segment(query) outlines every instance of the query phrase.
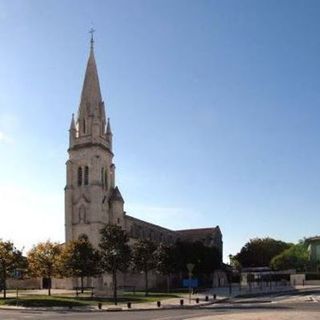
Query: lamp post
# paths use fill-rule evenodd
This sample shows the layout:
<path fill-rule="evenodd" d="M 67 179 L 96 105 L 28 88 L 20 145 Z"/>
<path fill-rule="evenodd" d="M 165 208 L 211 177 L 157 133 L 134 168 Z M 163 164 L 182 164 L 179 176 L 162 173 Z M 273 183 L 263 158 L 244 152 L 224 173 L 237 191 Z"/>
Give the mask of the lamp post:
<path fill-rule="evenodd" d="M 117 273 L 116 259 L 118 254 L 118 250 L 114 249 L 111 251 L 113 258 L 113 277 L 114 295 L 114 304 L 117 305 L 117 276 L 116 271 Z"/>
<path fill-rule="evenodd" d="M 194 268 L 194 264 L 190 263 L 189 263 L 185 266 L 187 266 L 189 278 L 189 304 L 191 304 L 191 282 L 192 272 Z"/>

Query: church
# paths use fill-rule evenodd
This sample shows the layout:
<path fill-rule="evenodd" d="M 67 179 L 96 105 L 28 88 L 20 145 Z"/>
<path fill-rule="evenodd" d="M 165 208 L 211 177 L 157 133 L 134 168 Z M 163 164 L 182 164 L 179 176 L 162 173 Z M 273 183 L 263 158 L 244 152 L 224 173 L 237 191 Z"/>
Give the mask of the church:
<path fill-rule="evenodd" d="M 99 230 L 106 224 L 115 224 L 121 226 L 127 233 L 131 243 L 138 239 L 148 239 L 157 243 L 164 242 L 170 244 L 177 240 L 188 241 L 201 241 L 207 246 L 218 248 L 222 255 L 222 235 L 219 226 L 206 228 L 182 230 L 171 230 L 136 218 L 127 214 L 124 210 L 124 200 L 116 183 L 113 147 L 113 137 L 110 120 L 106 114 L 105 105 L 102 98 L 94 52 L 94 43 L 93 36 L 91 36 L 90 51 L 84 78 L 79 107 L 76 116 L 72 115 L 69 133 L 69 146 L 68 151 L 69 157 L 66 163 L 65 210 L 65 232 L 66 242 L 76 239 L 82 234 L 86 234 L 93 245 L 97 248 L 100 240 Z"/>

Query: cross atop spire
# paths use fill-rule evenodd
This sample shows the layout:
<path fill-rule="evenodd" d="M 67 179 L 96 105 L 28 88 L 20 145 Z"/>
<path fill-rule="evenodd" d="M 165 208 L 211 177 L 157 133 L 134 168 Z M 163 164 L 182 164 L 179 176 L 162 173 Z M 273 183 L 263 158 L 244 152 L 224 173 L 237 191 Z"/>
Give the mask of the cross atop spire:
<path fill-rule="evenodd" d="M 91 34 L 90 47 L 92 51 L 94 47 L 94 40 L 93 35 L 95 31 L 95 30 L 92 26 L 89 31 L 89 33 Z"/>

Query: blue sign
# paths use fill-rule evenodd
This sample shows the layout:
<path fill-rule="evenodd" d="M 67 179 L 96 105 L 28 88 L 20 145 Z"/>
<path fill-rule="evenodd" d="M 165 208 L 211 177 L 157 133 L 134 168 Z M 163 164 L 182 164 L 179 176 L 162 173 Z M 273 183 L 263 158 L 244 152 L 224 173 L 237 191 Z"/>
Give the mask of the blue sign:
<path fill-rule="evenodd" d="M 196 288 L 198 287 L 198 279 L 183 279 L 183 287 L 187 287 Z"/>

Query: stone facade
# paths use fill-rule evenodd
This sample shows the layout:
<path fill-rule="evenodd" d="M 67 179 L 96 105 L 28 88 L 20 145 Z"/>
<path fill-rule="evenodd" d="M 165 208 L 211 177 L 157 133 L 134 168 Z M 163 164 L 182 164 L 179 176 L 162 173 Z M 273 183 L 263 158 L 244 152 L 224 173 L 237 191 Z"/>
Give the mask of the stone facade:
<path fill-rule="evenodd" d="M 148 239 L 158 242 L 172 243 L 179 239 L 186 241 L 201 241 L 208 246 L 216 246 L 222 254 L 222 235 L 219 227 L 211 228 L 173 231 L 127 215 L 124 211 L 124 201 L 118 188 L 115 183 L 115 166 L 113 162 L 112 135 L 110 120 L 106 118 L 104 103 L 101 94 L 93 46 L 93 39 L 91 39 L 91 45 L 78 112 L 75 118 L 73 114 L 69 132 L 69 158 L 66 164 L 67 172 L 65 191 L 65 230 L 66 242 L 77 239 L 80 234 L 86 234 L 93 245 L 98 248 L 99 238 L 99 230 L 107 223 L 117 224 L 128 232 L 131 243 L 138 239 Z"/>

